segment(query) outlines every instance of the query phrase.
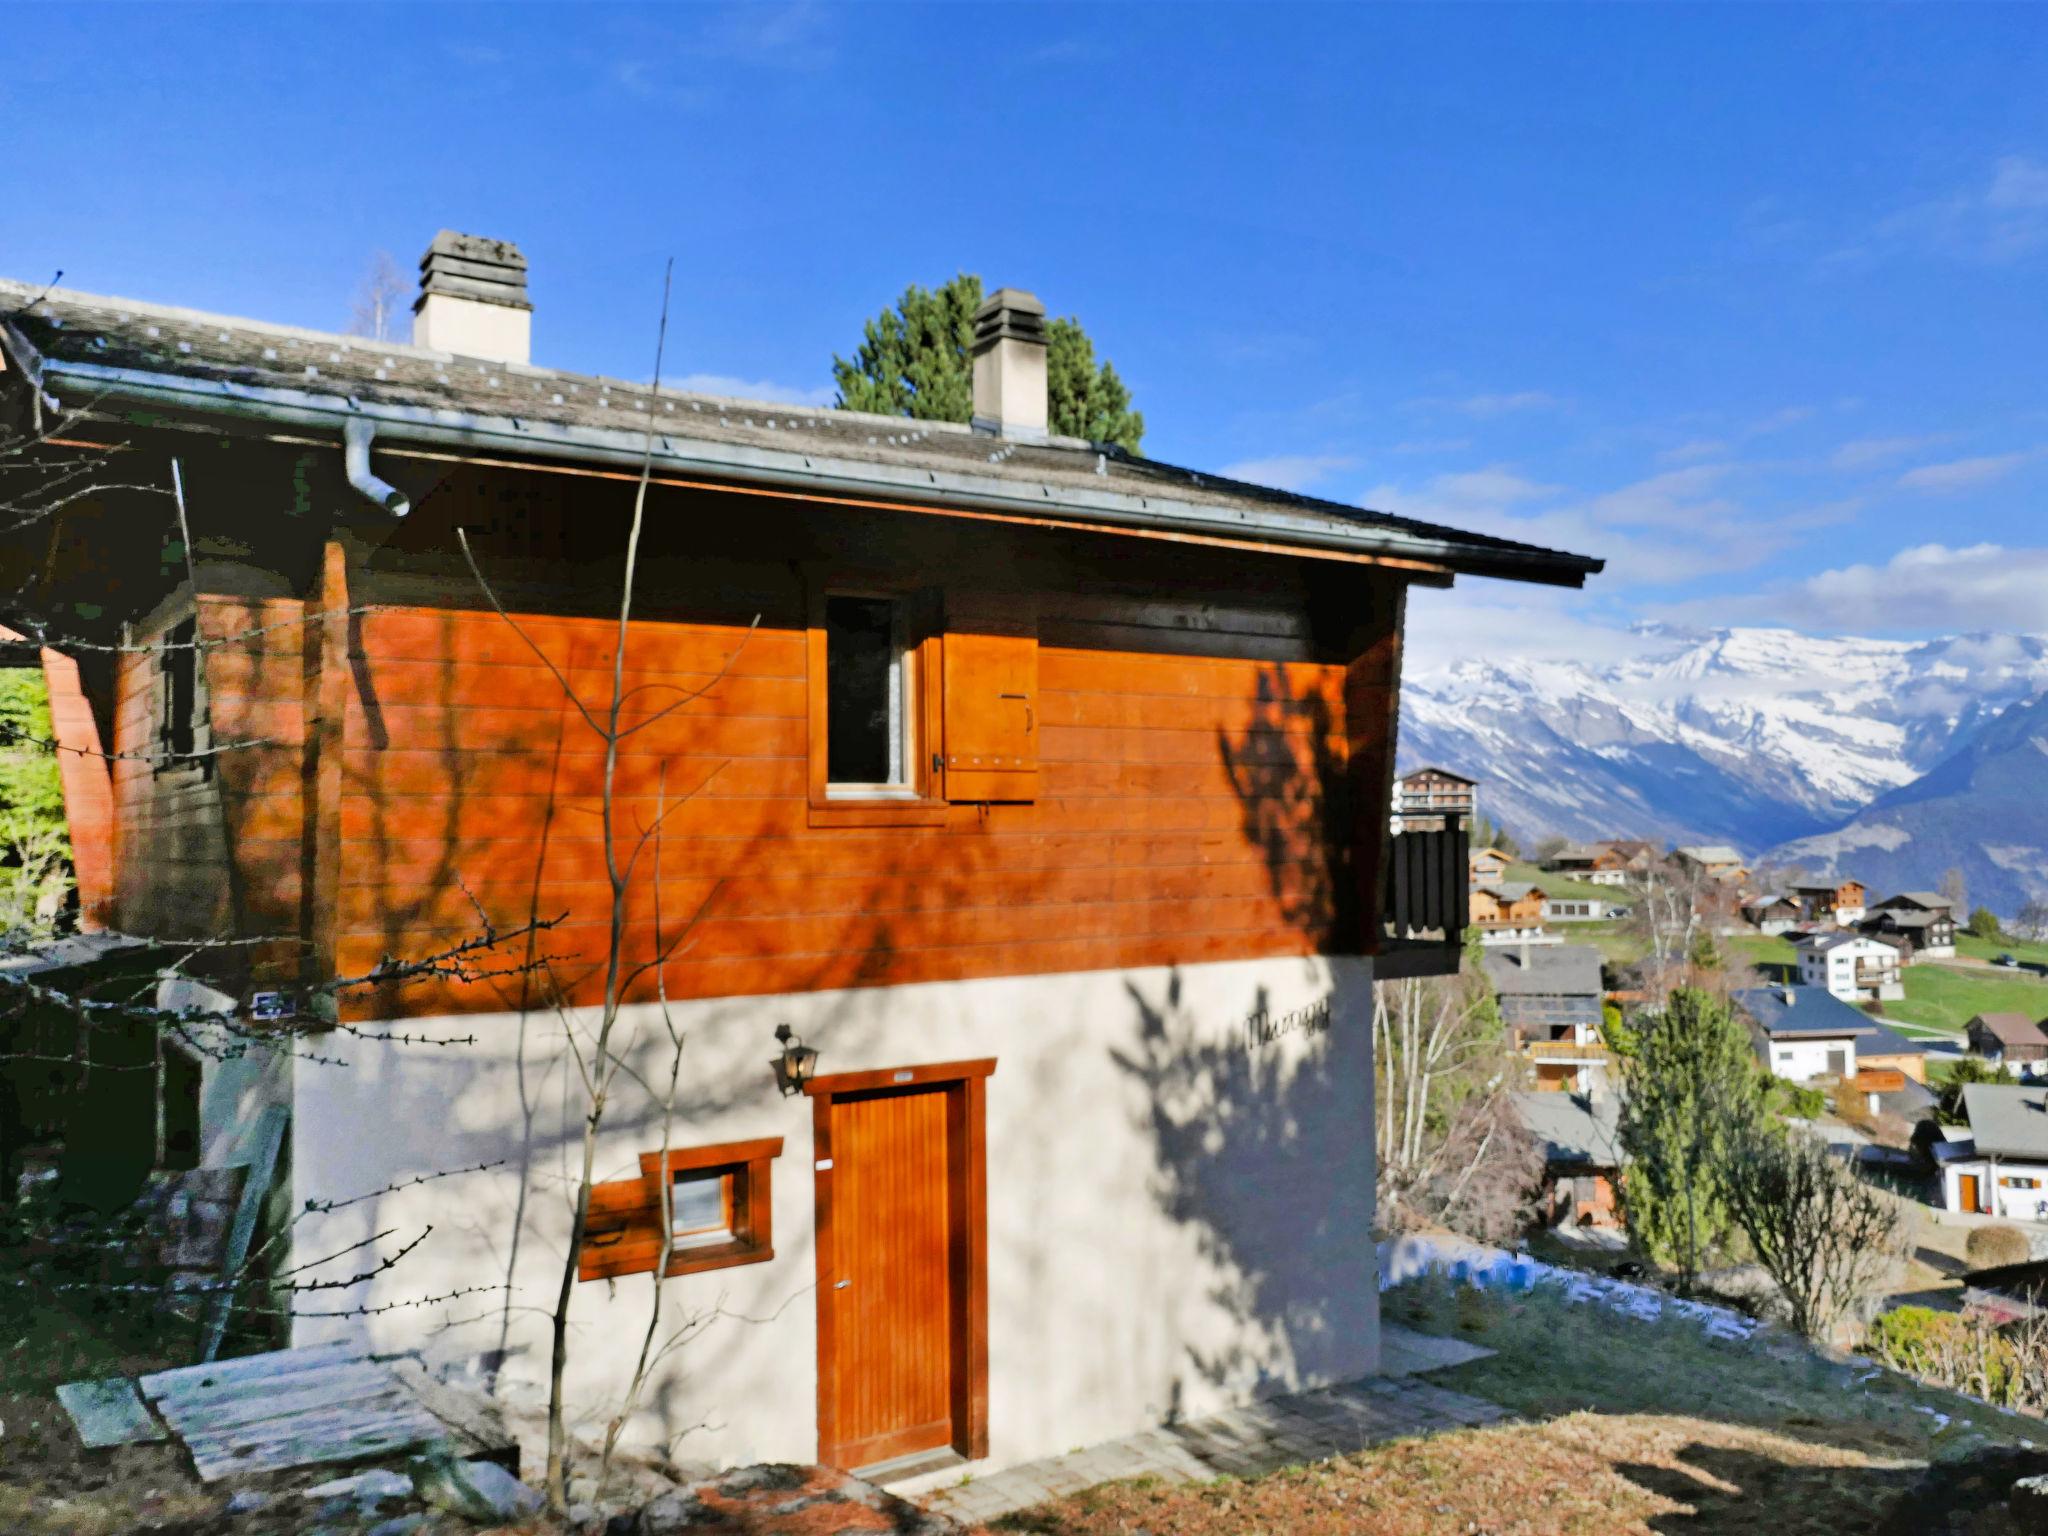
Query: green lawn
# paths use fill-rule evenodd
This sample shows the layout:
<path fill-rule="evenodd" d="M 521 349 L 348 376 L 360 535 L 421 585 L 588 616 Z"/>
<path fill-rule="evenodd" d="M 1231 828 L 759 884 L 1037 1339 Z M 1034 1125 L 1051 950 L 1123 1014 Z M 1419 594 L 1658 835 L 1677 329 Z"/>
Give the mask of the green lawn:
<path fill-rule="evenodd" d="M 2020 960 L 2048 963 L 2048 944 L 2014 939 L 1986 940 L 1959 931 L 1956 945 L 1958 955 L 1989 961 L 2002 954 L 2009 954 Z"/>
<path fill-rule="evenodd" d="M 1889 1017 L 1959 1033 L 1973 1015 L 1985 1012 L 2018 1012 L 2036 1020 L 2048 1014 L 2048 980 L 2022 973 L 2000 971 L 1978 972 L 1924 962 L 1904 968 L 1905 1000 L 1883 1004 L 1883 1012 Z"/>
<path fill-rule="evenodd" d="M 1504 878 L 1510 881 L 1533 883 L 1548 896 L 1569 899 L 1585 899 L 1626 902 L 1629 898 L 1625 887 L 1608 886 L 1577 880 L 1542 870 L 1529 863 L 1514 863 L 1509 866 Z"/>
<path fill-rule="evenodd" d="M 1783 981 L 1791 979 L 1796 969 L 1796 950 L 1784 936 L 1755 933 L 1740 933 L 1719 939 L 1731 967 L 1755 967 L 1763 971 L 1768 981 Z"/>
<path fill-rule="evenodd" d="M 1555 923 L 1552 930 L 1563 936 L 1566 943 L 1590 945 L 1599 949 L 1604 962 L 1617 966 L 1629 965 L 1640 959 L 1643 951 L 1639 937 L 1617 921 Z"/>

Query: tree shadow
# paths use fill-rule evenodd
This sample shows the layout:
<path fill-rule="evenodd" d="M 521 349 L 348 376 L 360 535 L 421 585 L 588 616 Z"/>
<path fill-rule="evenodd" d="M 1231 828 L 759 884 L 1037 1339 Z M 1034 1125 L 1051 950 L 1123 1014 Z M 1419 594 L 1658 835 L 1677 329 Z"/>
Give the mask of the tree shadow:
<path fill-rule="evenodd" d="M 1691 1442 L 1676 1453 L 1677 1467 L 1617 1461 L 1614 1471 L 1649 1492 L 1686 1508 L 1657 1515 L 1648 1520 L 1649 1530 L 1679 1536 L 1692 1532 L 1762 1529 L 1796 1510 L 1801 1528 L 1872 1531 L 1918 1477 L 1917 1469 L 1853 1464 L 1831 1465 L 1782 1460 L 1758 1450 Z"/>

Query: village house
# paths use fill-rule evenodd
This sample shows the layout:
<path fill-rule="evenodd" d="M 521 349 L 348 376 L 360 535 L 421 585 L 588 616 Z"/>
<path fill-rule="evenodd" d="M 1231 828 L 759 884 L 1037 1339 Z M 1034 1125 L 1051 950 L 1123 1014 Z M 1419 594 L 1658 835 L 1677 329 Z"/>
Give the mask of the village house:
<path fill-rule="evenodd" d="M 513 1398 L 543 1393 L 586 1108 L 580 1079 L 610 987 L 611 859 L 634 852 L 618 966 L 620 1076 L 602 1126 L 565 1383 L 575 1422 L 601 1426 L 623 1399 L 669 1226 L 671 1317 L 691 1327 L 626 1431 L 698 1460 L 1002 1466 L 1377 1366 L 1370 1046 L 1373 981 L 1457 968 L 1472 781 L 1438 771 L 1393 784 L 1404 601 L 1465 573 L 1578 587 L 1599 561 L 1216 478 L 1048 432 L 1044 306 L 998 289 L 975 316 L 971 426 L 689 394 L 534 364 L 547 325 L 516 247 L 444 232 L 426 254 L 411 346 L 12 283 L 0 287 L 0 418 L 61 465 L 113 450 L 117 472 L 0 552 L 1 621 L 44 639 L 87 924 L 177 944 L 211 1009 L 259 1036 L 252 1050 L 190 1060 L 202 1162 L 235 1164 L 283 1124 L 275 1269 L 373 1276 L 290 1322 L 291 1343 L 343 1339 L 477 1374 Z M 617 668 L 626 687 L 613 796 L 602 737 Z M 622 573 L 645 474 L 635 604 L 621 620 Z"/>
<path fill-rule="evenodd" d="M 1803 921 L 1803 909 L 1800 903 L 1790 896 L 1778 893 L 1758 895 L 1743 902 L 1740 907 L 1744 920 L 1760 932 L 1770 936 L 1788 933 Z"/>
<path fill-rule="evenodd" d="M 1505 879 L 1506 871 L 1513 862 L 1512 856 L 1497 848 L 1473 849 L 1468 856 L 1468 878 L 1472 885 L 1497 886 Z"/>
<path fill-rule="evenodd" d="M 2035 1086 L 1972 1083 L 1963 1088 L 1964 1109 L 1968 1119 L 1970 1149 L 1955 1149 L 1940 1160 L 1943 1209 L 2028 1221 L 2048 1221 L 2048 1090 Z"/>
<path fill-rule="evenodd" d="M 2027 1015 L 2015 1012 L 1987 1012 L 1973 1016 L 1967 1023 L 1965 1033 L 1971 1051 L 1993 1065 L 2007 1065 L 2026 1070 L 2048 1058 L 2048 1029 Z"/>
<path fill-rule="evenodd" d="M 1497 994 L 1501 1016 L 1533 1064 L 1539 1091 L 1604 1092 L 1611 1086 L 1612 1059 L 1601 1034 L 1604 998 L 1601 953 L 1588 945 L 1527 945 L 1488 950 L 1483 963 Z"/>
<path fill-rule="evenodd" d="M 1926 1049 L 1826 991 L 1809 985 L 1737 989 L 1730 998 L 1750 1022 L 1752 1039 L 1760 1060 L 1772 1074 L 1796 1083 L 1839 1081 L 1856 1083 L 1873 1093 L 1905 1092 L 1903 1079 L 1924 1086 Z"/>
<path fill-rule="evenodd" d="M 1822 989 L 1847 1002 L 1899 1000 L 1905 996 L 1901 975 L 1902 957 L 1897 947 L 1849 930 L 1824 926 L 1799 933 L 1793 940 L 1801 985 Z"/>
<path fill-rule="evenodd" d="M 1439 767 L 1425 766 L 1400 776 L 1395 782 L 1391 818 L 1392 830 L 1439 830 L 1452 825 L 1469 826 L 1476 809 L 1476 781 Z"/>
<path fill-rule="evenodd" d="M 1831 923 L 1843 927 L 1852 927 L 1865 916 L 1867 888 L 1858 881 L 1846 879 L 1792 885 L 1789 894 L 1802 905 L 1802 921 Z"/>
<path fill-rule="evenodd" d="M 1546 1226 L 1616 1229 L 1622 1225 L 1618 1196 L 1622 1158 L 1618 1129 L 1620 1101 L 1613 1093 L 1534 1091 L 1514 1095 L 1515 1109 L 1526 1131 L 1540 1144 L 1545 1161 L 1539 1205 Z"/>
<path fill-rule="evenodd" d="M 1892 939 L 1904 943 L 1907 962 L 1954 957 L 1956 925 L 1951 903 L 1934 892 L 1903 892 L 1871 905 L 1856 926 L 1868 936 Z"/>
<path fill-rule="evenodd" d="M 1545 917 L 1550 922 L 1592 922 L 1620 920 L 1630 916 L 1632 909 L 1629 904 L 1604 898 L 1580 897 L 1563 897 L 1547 895 L 1545 901 Z"/>
<path fill-rule="evenodd" d="M 1600 841 L 1593 845 L 1604 852 L 1612 854 L 1630 882 L 1644 877 L 1665 858 L 1663 852 L 1655 843 L 1637 839 L 1616 839 Z"/>
<path fill-rule="evenodd" d="M 1747 880 L 1749 871 L 1738 851 L 1725 845 L 1703 845 L 1675 848 L 1670 855 L 1671 862 L 1682 872 L 1697 878 L 1734 885 Z"/>
<path fill-rule="evenodd" d="M 1533 883 L 1503 881 L 1492 885 L 1473 885 L 1468 888 L 1468 924 L 1479 931 L 1481 942 L 1487 945 L 1557 942 L 1544 928 L 1548 897 Z"/>
<path fill-rule="evenodd" d="M 1569 844 L 1551 855 L 1543 866 L 1547 870 L 1572 879 L 1599 885 L 1626 885 L 1632 876 L 1626 859 L 1614 849 L 1602 845 L 1586 846 Z"/>

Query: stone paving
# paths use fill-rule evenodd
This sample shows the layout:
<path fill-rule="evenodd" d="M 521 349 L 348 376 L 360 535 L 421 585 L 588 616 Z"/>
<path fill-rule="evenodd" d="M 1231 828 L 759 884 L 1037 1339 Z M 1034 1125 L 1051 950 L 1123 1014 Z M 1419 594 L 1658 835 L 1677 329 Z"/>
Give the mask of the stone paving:
<path fill-rule="evenodd" d="M 1151 1477 L 1174 1483 L 1259 1475 L 1282 1467 L 1326 1459 L 1409 1436 L 1499 1422 L 1510 1415 L 1495 1404 L 1405 1374 L 1379 1376 L 1337 1386 L 1287 1395 L 1189 1422 L 1152 1429 L 1111 1442 L 930 1489 L 918 1498 L 924 1506 L 971 1526 L 1106 1482 Z M 1450 1340 L 1438 1340 L 1389 1328 L 1383 1349 L 1392 1370 L 1432 1370 L 1491 1352 Z"/>

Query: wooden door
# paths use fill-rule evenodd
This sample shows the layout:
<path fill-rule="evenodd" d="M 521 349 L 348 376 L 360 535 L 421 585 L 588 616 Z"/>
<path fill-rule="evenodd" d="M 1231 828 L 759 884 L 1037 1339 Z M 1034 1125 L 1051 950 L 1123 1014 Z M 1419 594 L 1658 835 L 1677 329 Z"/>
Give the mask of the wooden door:
<path fill-rule="evenodd" d="M 819 1460 L 851 1470 L 949 1446 L 967 1455 L 986 1454 L 986 1286 L 982 1111 L 984 1079 L 993 1062 L 815 1079 L 814 1134 L 818 1149 L 819 1379 Z"/>
<path fill-rule="evenodd" d="M 1962 1209 L 1966 1211 L 1975 1212 L 1979 1210 L 1979 1181 L 1976 1175 L 1964 1174 L 1959 1176 L 1959 1196 Z"/>

